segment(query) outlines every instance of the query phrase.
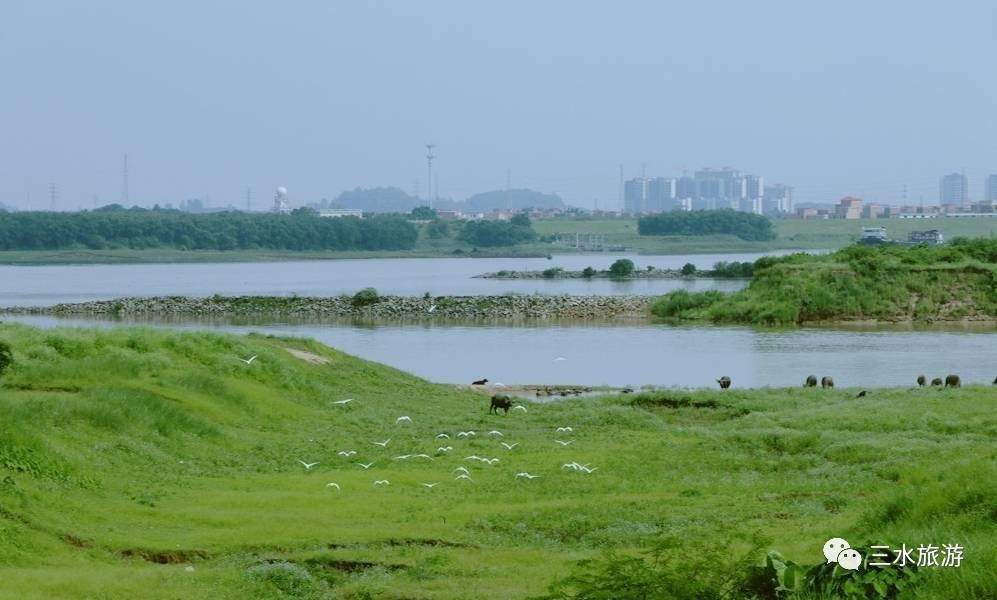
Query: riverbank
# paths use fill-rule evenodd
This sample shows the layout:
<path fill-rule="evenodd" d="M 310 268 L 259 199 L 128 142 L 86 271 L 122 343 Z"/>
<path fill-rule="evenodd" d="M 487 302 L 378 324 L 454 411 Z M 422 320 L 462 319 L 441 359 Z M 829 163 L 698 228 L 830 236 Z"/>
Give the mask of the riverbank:
<path fill-rule="evenodd" d="M 697 279 L 750 279 L 750 277 L 733 277 L 715 270 L 698 270 L 688 273 L 684 273 L 678 269 L 661 269 L 650 267 L 635 271 L 627 275 L 616 275 L 606 270 L 598 271 L 594 270 L 588 271 L 571 271 L 555 268 L 539 271 L 523 271 L 507 270 L 485 273 L 476 276 L 474 278 L 504 280 L 569 279 L 609 279 L 617 281 L 640 280 L 655 280 L 666 279 L 670 280 Z"/>
<path fill-rule="evenodd" d="M 332 297 L 216 296 L 204 298 L 174 297 L 125 298 L 113 300 L 63 304 L 47 307 L 11 307 L 1 311 L 9 314 L 117 317 L 162 316 L 232 317 L 237 316 L 281 316 L 306 318 L 345 317 L 380 319 L 418 318 L 446 320 L 515 319 L 544 319 L 647 320 L 653 296 L 608 296 L 520 295 L 510 294 L 497 296 L 431 296 L 417 297 L 395 296 L 336 296 Z"/>
<path fill-rule="evenodd" d="M 608 561 L 630 556 L 617 589 L 642 590 L 650 574 L 693 583 L 720 597 L 719 583 L 748 577 L 770 549 L 803 566 L 825 562 L 820 550 L 830 531 L 856 543 L 958 543 L 967 557 L 961 568 L 923 568 L 912 588 L 924 598 L 984 598 L 993 589 L 997 534 L 992 517 L 997 477 L 992 456 L 993 398 L 991 385 L 955 389 L 869 387 L 861 400 L 857 388 L 821 389 L 786 388 L 669 390 L 542 403 L 523 401 L 527 410 L 489 416 L 487 396 L 442 385 L 302 339 L 133 328 L 44 329 L 0 323 L 0 338 L 12 347 L 14 363 L 0 377 L 0 519 L 3 596 L 14 598 L 275 598 L 521 598 L 542 596 L 567 575 L 609 571 Z M 664 547 L 668 560 L 646 554 L 653 547 Z"/>

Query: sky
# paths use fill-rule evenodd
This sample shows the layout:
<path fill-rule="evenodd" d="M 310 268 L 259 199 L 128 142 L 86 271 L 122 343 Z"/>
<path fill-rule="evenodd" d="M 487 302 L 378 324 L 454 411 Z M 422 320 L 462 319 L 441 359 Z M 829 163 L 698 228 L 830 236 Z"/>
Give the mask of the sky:
<path fill-rule="evenodd" d="M 439 196 L 457 199 L 510 184 L 559 194 L 572 205 L 617 209 L 620 173 L 673 176 L 707 166 L 729 166 L 795 187 L 797 202 L 832 202 L 845 195 L 898 204 L 905 184 L 910 202 L 937 203 L 939 176 L 965 169 L 972 199 L 981 198 L 984 176 L 997 170 L 997 3 L 989 1 L 728 1 L 647 2 L 629 1 L 334 1 L 174 0 L 169 2 L 2 0 L 0 9 L 0 203 L 22 208 L 50 208 L 52 185 L 57 188 L 56 209 L 67 210 L 123 201 L 123 156 L 128 154 L 128 204 L 174 203 L 197 197 L 214 206 L 245 206 L 247 188 L 255 210 L 270 205 L 276 186 L 287 186 L 292 205 L 333 198 L 345 188 L 387 186 L 427 194 L 426 143 L 436 143 L 434 167 Z"/>

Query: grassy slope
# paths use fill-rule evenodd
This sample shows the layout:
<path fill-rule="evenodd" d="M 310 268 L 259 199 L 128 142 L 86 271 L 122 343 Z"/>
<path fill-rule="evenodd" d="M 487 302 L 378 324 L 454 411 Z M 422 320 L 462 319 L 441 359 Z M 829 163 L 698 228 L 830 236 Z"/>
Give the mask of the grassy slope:
<path fill-rule="evenodd" d="M 0 338 L 14 346 L 16 363 L 0 382 L 0 597 L 274 598 L 274 585 L 248 574 L 264 560 L 288 560 L 308 568 L 314 581 L 298 586 L 302 596 L 321 597 L 332 588 L 343 597 L 426 598 L 519 598 L 541 592 L 579 560 L 610 548 L 631 549 L 662 534 L 696 536 L 720 544 L 737 532 L 761 532 L 791 560 L 817 563 L 822 542 L 833 535 L 875 543 L 964 543 L 967 557 L 962 569 L 934 570 L 928 583 L 936 597 L 982 598 L 997 587 L 997 494 L 995 394 L 991 388 L 873 390 L 868 399 L 854 400 L 855 390 L 762 389 L 670 394 L 720 402 L 729 408 L 639 408 L 628 398 L 581 399 L 528 407 L 530 412 L 489 417 L 484 396 L 432 384 L 306 341 L 150 330 L 40 330 L 18 325 L 0 325 Z M 471 441 L 451 437 L 452 455 L 419 462 L 390 460 L 399 453 L 435 452 L 437 432 L 478 431 Z M 589 476 L 561 471 L 558 465 L 574 459 L 600 468 Z M 291 346 L 329 358 L 329 365 L 310 364 L 286 352 Z M 484 433 L 495 427 L 520 446 L 509 452 Z M 571 447 L 555 445 L 555 426 L 573 426 Z M 461 459 L 469 454 L 501 457 L 493 468 Z M 452 469 L 467 464 L 476 482 L 454 482 Z M 523 469 L 543 476 L 530 482 L 513 480 Z M 248 368 L 234 357 L 255 355 L 260 357 Z M 330 406 L 329 401 L 356 398 L 349 407 Z M 335 453 L 346 448 L 359 451 L 347 461 Z M 307 473 L 295 460 L 320 461 Z M 368 472 L 354 465 L 357 460 L 377 462 Z M 393 438 L 387 451 L 369 442 Z M 140 556 L 181 561 L 159 565 Z M 371 485 L 381 477 L 392 481 L 385 489 Z M 340 493 L 324 487 L 331 480 L 343 486 Z M 394 424 L 404 413 L 414 424 Z M 442 481 L 431 491 L 417 484 Z"/>
<path fill-rule="evenodd" d="M 683 291 L 665 295 L 652 306 L 652 313 L 665 318 L 760 324 L 792 324 L 828 320 L 865 320 L 930 322 L 966 319 L 997 320 L 997 263 L 959 252 L 962 247 L 924 248 L 867 248 L 853 246 L 832 254 L 819 256 L 796 255 L 779 259 L 770 267 L 759 269 L 757 265 L 751 284 L 743 290 L 729 294 L 714 292 L 690 294 Z M 987 240 L 974 240 L 974 246 L 982 248 Z M 997 250 L 997 244 L 991 241 L 989 246 Z"/>

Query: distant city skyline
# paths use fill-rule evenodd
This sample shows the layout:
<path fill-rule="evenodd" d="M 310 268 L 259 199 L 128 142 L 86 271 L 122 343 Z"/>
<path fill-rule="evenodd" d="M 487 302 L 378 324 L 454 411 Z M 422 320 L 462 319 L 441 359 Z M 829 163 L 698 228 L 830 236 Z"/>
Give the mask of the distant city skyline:
<path fill-rule="evenodd" d="M 970 201 L 983 199 L 986 177 L 997 172 L 997 80 L 985 76 L 997 51 L 997 5 L 979 0 L 939 6 L 889 0 L 873 3 L 850 0 L 819 6 L 770 0 L 727 4 L 632 2 L 622 5 L 554 0 L 542 3 L 513 0 L 495 5 L 440 0 L 424 3 L 269 3 L 254 1 L 144 3 L 10 0 L 5 6 L 0 62 L 6 81 L 0 104 L 5 133 L 0 148 L 0 202 L 17 207 L 74 209 L 123 201 L 149 206 L 199 198 L 213 206 L 245 207 L 249 188 L 254 209 L 268 206 L 276 186 L 287 186 L 292 205 L 328 198 L 357 187 L 389 186 L 458 199 L 509 185 L 558 194 L 570 205 L 619 209 L 620 166 L 629 180 L 645 172 L 673 176 L 709 165 L 729 165 L 793 187 L 796 202 L 832 202 L 849 195 L 882 202 L 936 203 L 941 175 L 966 171 Z M 432 176 L 428 174 L 425 144 L 433 144 Z M 671 26 L 683 23 L 710 23 L 710 28 Z"/>

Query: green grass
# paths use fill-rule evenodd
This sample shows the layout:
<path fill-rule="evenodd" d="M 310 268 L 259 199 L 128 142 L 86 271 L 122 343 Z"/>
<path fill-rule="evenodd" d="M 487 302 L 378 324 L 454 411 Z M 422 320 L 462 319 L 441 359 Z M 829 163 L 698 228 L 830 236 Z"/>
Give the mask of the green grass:
<path fill-rule="evenodd" d="M 0 339 L 13 346 L 15 363 L 0 379 L 0 598 L 323 598 L 520 598 L 544 593 L 551 583 L 571 573 L 579 559 L 599 558 L 607 549 L 632 554 L 663 537 L 681 536 L 739 550 L 736 540 L 756 533 L 791 560 L 815 564 L 828 537 L 895 544 L 960 543 L 967 547 L 963 568 L 930 570 L 922 588 L 927 597 L 987 598 L 997 587 L 997 445 L 994 389 L 876 389 L 859 401 L 854 390 L 775 389 L 675 392 L 559 401 L 500 416 L 487 415 L 487 396 L 431 383 L 305 340 L 142 329 L 43 329 L 0 324 Z M 399 453 L 434 453 L 444 442 L 455 450 L 432 461 L 394 461 Z M 573 460 L 599 467 L 590 475 L 563 471 L 559 465 Z M 330 361 L 316 365 L 291 355 L 286 348 L 305 350 Z M 459 465 L 469 466 L 475 482 L 455 482 L 451 471 Z M 519 446 L 509 452 L 485 432 L 494 429 Z M 501 458 L 493 467 L 461 459 L 471 454 Z M 542 475 L 533 481 L 515 481 L 519 470 Z M 377 462 L 368 472 L 354 465 L 360 460 Z M 359 453 L 347 460 L 335 454 L 348 448 Z M 296 459 L 320 462 L 306 472 Z M 471 439 L 455 437 L 463 429 L 479 432 Z M 399 415 L 410 415 L 412 425 L 394 424 Z M 557 426 L 573 426 L 572 434 L 554 434 Z M 575 442 L 563 448 L 553 441 L 568 436 Z M 236 358 L 259 355 L 248 368 Z M 392 485 L 378 489 L 371 482 L 384 478 Z M 387 450 L 370 444 L 391 437 Z M 345 408 L 329 402 L 354 397 Z M 441 481 L 430 491 L 418 483 Z M 333 480 L 343 491 L 325 488 Z"/>
<path fill-rule="evenodd" d="M 825 321 L 862 320 L 923 323 L 966 320 L 992 322 L 997 319 L 997 239 L 978 238 L 941 247 L 853 246 L 828 255 L 797 254 L 780 258 L 766 257 L 755 262 L 753 279 L 747 288 L 730 294 L 713 291 L 694 293 L 679 291 L 665 295 L 652 305 L 651 314 L 667 319 L 774 325 L 798 324 Z"/>

